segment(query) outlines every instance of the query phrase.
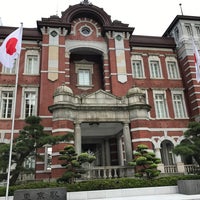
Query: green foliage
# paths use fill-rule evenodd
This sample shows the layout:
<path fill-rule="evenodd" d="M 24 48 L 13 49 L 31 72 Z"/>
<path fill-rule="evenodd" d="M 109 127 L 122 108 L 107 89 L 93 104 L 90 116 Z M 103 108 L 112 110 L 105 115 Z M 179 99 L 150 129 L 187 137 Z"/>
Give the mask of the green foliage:
<path fill-rule="evenodd" d="M 183 175 L 181 176 L 167 176 L 149 180 L 147 179 L 128 178 L 108 179 L 101 179 L 78 182 L 77 182 L 73 184 L 66 183 L 50 182 L 42 182 L 28 183 L 21 185 L 10 186 L 9 191 L 9 196 L 13 196 L 14 192 L 15 191 L 21 189 L 27 189 L 46 188 L 65 187 L 67 188 L 67 192 L 84 191 L 101 190 L 131 188 L 153 187 L 168 186 L 176 186 L 178 180 L 183 180 L 200 179 L 200 176 L 194 175 Z M 0 187 L 0 196 L 5 196 L 6 191 L 6 187 Z"/>
<path fill-rule="evenodd" d="M 92 163 L 95 159 L 96 161 L 96 157 L 93 155 L 86 153 L 81 153 L 78 157 L 78 161 L 82 163 L 89 162 L 87 163 Z"/>
<path fill-rule="evenodd" d="M 133 161 L 128 164 L 131 166 L 135 166 L 136 171 L 135 176 L 140 178 L 145 177 L 148 179 L 151 179 L 155 177 L 159 176 L 160 172 L 161 171 L 157 170 L 157 164 L 159 164 L 161 162 L 160 159 L 156 158 L 154 153 L 149 151 L 148 152 L 148 148 L 146 145 L 140 144 L 142 145 L 138 145 L 135 154 L 134 152 L 134 157 Z"/>
<path fill-rule="evenodd" d="M 60 155 L 59 160 L 61 160 L 63 161 L 61 165 L 66 168 L 66 170 L 62 177 L 57 180 L 59 182 L 70 183 L 74 183 L 76 179 L 81 177 L 81 174 L 87 173 L 86 172 L 82 166 L 82 164 L 87 162 L 90 163 L 91 163 L 97 158 L 93 155 L 91 155 L 87 153 L 82 153 L 78 156 L 75 150 L 74 146 L 69 145 L 71 146 L 66 146 L 63 151 L 60 152 Z"/>
<path fill-rule="evenodd" d="M 199 166 L 200 164 L 200 123 L 198 122 L 190 122 L 188 126 L 188 130 L 184 132 L 185 140 L 180 143 L 180 144 L 175 147 L 173 151 L 176 155 L 191 156 L 193 157 L 198 164 Z"/>
<path fill-rule="evenodd" d="M 26 168 L 24 168 L 23 164 L 25 160 L 31 156 L 37 157 L 36 150 L 38 148 L 42 148 L 45 144 L 49 144 L 53 145 L 60 141 L 62 141 L 70 138 L 71 136 L 66 134 L 65 136 L 52 136 L 51 134 L 45 133 L 43 130 L 43 126 L 39 123 L 41 122 L 41 118 L 35 116 L 31 116 L 25 119 L 26 124 L 22 130 L 20 130 L 18 137 L 17 137 L 13 140 L 12 157 L 12 163 L 10 164 L 14 165 L 15 163 L 15 168 L 12 168 L 11 171 L 10 185 L 14 185 L 16 182 L 18 178 L 21 173 L 26 173 L 28 172 Z M 3 144 L 0 144 L 0 170 L 4 171 L 6 170 L 8 166 L 9 154 L 10 145 L 1 143 Z M 0 181 L 3 181 L 7 176 L 5 178 L 5 174 L 1 173 L 0 176 Z M 33 169 L 29 171 L 33 173 Z"/>

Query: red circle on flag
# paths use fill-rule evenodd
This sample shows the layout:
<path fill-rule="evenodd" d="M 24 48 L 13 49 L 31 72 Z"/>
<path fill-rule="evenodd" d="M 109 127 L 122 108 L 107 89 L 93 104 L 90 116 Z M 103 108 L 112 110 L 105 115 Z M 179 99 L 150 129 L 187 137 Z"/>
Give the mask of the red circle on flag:
<path fill-rule="evenodd" d="M 6 53 L 10 55 L 13 55 L 16 51 L 16 45 L 18 40 L 15 38 L 11 38 L 7 41 L 6 46 Z"/>

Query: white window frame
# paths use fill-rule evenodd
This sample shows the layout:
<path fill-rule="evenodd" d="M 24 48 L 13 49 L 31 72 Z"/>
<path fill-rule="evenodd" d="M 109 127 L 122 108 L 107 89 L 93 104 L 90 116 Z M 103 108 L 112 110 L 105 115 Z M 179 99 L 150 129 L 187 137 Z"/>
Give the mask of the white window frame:
<path fill-rule="evenodd" d="M 13 75 L 11 74 L 15 75 L 16 74 L 16 70 L 19 64 L 19 59 L 15 59 L 14 61 L 13 68 L 8 68 L 4 66 L 2 66 L 2 74 L 6 74 Z"/>
<path fill-rule="evenodd" d="M 92 81 L 93 67 L 93 63 L 89 62 L 85 60 L 84 60 L 82 61 L 81 61 L 77 63 L 75 63 L 75 67 L 77 76 L 77 86 L 80 87 L 91 87 L 93 86 Z M 88 70 L 89 72 L 89 81 L 88 79 L 89 84 L 80 84 L 79 79 L 79 74 L 80 70 Z"/>
<path fill-rule="evenodd" d="M 138 79 L 142 78 L 145 78 L 144 67 L 142 56 L 138 55 L 133 55 L 131 59 L 132 70 L 132 74 L 133 78 L 140 78 Z M 134 67 L 134 63 L 137 62 L 135 63 L 139 62 L 141 64 Z"/>
<path fill-rule="evenodd" d="M 150 74 L 150 78 L 155 79 L 161 79 L 163 78 L 161 65 L 160 60 L 158 56 L 149 56 L 149 62 Z M 157 63 L 157 69 L 155 69 L 155 66 L 151 65 L 154 63 Z"/>
<path fill-rule="evenodd" d="M 162 140 L 161 147 L 161 151 L 160 149 L 161 155 L 161 159 L 163 163 L 163 164 L 168 165 L 174 165 L 175 163 L 175 156 L 172 150 L 173 150 L 174 146 L 173 142 L 169 140 L 164 140 L 163 142 Z"/>
<path fill-rule="evenodd" d="M 59 32 L 55 29 L 49 28 L 49 44 L 51 45 L 55 45 L 55 46 L 59 45 Z"/>
<path fill-rule="evenodd" d="M 44 146 L 45 150 L 45 154 L 44 163 L 45 163 L 44 166 L 44 170 L 47 171 L 51 171 L 52 167 L 52 146 L 48 145 L 46 145 Z M 49 164 L 49 160 L 51 160 L 51 164 Z"/>
<path fill-rule="evenodd" d="M 163 90 L 154 90 L 153 93 L 154 100 L 154 104 L 156 116 L 157 119 L 165 119 L 169 118 L 168 106 L 167 101 L 168 103 L 166 96 L 166 92 Z M 163 112 L 163 108 L 161 111 L 161 108 L 158 109 L 159 104 L 158 106 L 157 102 L 159 102 L 159 99 L 155 98 L 158 96 L 156 95 L 162 95 L 163 97 L 163 103 L 164 113 L 160 113 Z"/>
<path fill-rule="evenodd" d="M 199 25 L 195 25 L 195 28 L 197 36 L 200 36 L 200 25 L 198 24 Z"/>
<path fill-rule="evenodd" d="M 91 69 L 85 69 L 82 68 L 78 69 L 78 73 L 77 71 L 78 77 L 78 85 L 85 86 L 90 86 L 91 84 L 91 78 L 90 73 L 91 75 L 90 70 Z"/>
<path fill-rule="evenodd" d="M 23 164 L 26 169 L 35 169 L 35 164 L 36 164 L 35 160 L 35 156 L 34 155 L 30 155 L 32 156 L 27 157 L 24 162 Z"/>
<path fill-rule="evenodd" d="M 176 41 L 178 41 L 180 37 L 180 35 L 178 27 L 177 26 L 174 30 L 174 33 Z"/>
<path fill-rule="evenodd" d="M 178 67 L 178 63 L 176 59 L 177 58 L 171 57 L 166 57 L 166 60 L 165 60 L 167 68 L 168 78 L 169 79 L 180 79 L 180 72 Z M 171 67 L 173 66 L 168 64 L 173 63 L 174 63 L 174 66 L 173 67 Z M 174 67 L 174 71 L 172 68 Z"/>
<path fill-rule="evenodd" d="M 22 94 L 22 99 L 21 103 L 22 101 L 21 108 L 22 108 L 21 113 L 21 118 L 24 118 L 22 119 L 26 118 L 25 111 L 26 113 L 26 98 L 25 94 L 28 92 L 32 92 L 35 93 L 36 96 L 35 101 L 35 108 L 33 113 L 32 116 L 36 116 L 37 115 L 37 111 L 38 105 L 37 107 L 38 101 L 38 88 L 23 88 L 22 91 L 23 96 Z"/>
<path fill-rule="evenodd" d="M 28 50 L 26 53 L 25 59 L 24 74 L 27 75 L 37 75 L 39 74 L 39 70 L 40 60 L 39 51 L 37 50 Z M 31 64 L 31 68 L 29 65 L 28 67 L 29 57 L 32 57 L 33 59 Z M 34 57 L 37 57 L 37 61 L 35 64 L 34 60 Z"/>
<path fill-rule="evenodd" d="M 91 35 L 93 32 L 93 31 L 90 26 L 89 26 L 85 24 L 86 25 L 81 26 L 79 30 L 79 31 L 81 34 L 82 35 L 86 37 Z M 87 29 L 88 29 L 89 32 L 87 33 L 82 30 Z"/>
<path fill-rule="evenodd" d="M 172 96 L 172 100 L 173 104 L 174 115 L 176 119 L 183 119 L 189 117 L 187 116 L 186 105 L 183 91 L 181 90 L 172 90 L 171 92 Z M 181 113 L 182 113 L 181 115 L 179 110 L 178 112 L 178 109 L 176 105 L 176 101 L 175 103 L 176 100 L 174 99 L 174 95 L 180 95 L 181 97 L 181 105 L 182 109 Z M 179 112 L 179 114 L 176 113 Z"/>
<path fill-rule="evenodd" d="M 14 88 L 9 88 L 3 87 L 1 88 L 0 89 L 0 118 L 3 119 L 11 119 L 12 117 L 13 107 L 14 101 L 14 94 L 15 96 L 14 92 Z M 2 98 L 3 93 L 5 93 L 6 92 L 11 92 L 13 95 L 11 96 L 13 97 L 9 99 L 13 102 L 11 103 L 12 105 L 11 109 L 11 113 L 10 117 L 3 117 L 3 96 Z"/>
<path fill-rule="evenodd" d="M 185 28 L 188 35 L 189 36 L 193 36 L 193 32 L 192 28 L 190 24 L 185 24 Z"/>

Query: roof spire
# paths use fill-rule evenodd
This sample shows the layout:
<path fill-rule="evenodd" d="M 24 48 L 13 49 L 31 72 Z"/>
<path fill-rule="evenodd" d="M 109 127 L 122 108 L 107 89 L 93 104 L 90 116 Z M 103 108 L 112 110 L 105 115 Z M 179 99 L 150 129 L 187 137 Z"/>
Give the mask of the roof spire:
<path fill-rule="evenodd" d="M 86 5 L 91 5 L 91 3 L 87 0 L 83 0 L 81 3 L 81 4 Z"/>
<path fill-rule="evenodd" d="M 180 2 L 179 6 L 180 6 L 181 13 L 183 16 L 183 13 L 182 4 Z"/>
<path fill-rule="evenodd" d="M 3 23 L 1 17 L 0 18 L 0 26 L 3 26 Z"/>

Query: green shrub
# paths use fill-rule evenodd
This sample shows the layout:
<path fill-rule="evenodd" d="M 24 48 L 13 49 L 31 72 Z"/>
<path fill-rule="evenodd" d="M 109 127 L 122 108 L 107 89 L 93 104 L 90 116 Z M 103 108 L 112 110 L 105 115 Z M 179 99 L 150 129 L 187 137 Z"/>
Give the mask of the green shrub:
<path fill-rule="evenodd" d="M 98 179 L 79 182 L 78 182 L 71 184 L 52 182 L 37 182 L 18 185 L 12 186 L 9 187 L 9 196 L 13 196 L 15 190 L 24 189 L 48 188 L 53 187 L 66 187 L 67 191 L 67 192 L 82 191 L 100 190 L 113 189 L 134 188 L 148 187 L 169 186 L 176 186 L 178 180 L 195 179 L 200 179 L 200 175 L 183 175 L 181 176 L 171 176 L 161 177 L 154 179 L 149 180 L 147 179 L 129 178 L 107 179 Z M 5 196 L 6 191 L 6 187 L 0 187 L 0 196 Z"/>

